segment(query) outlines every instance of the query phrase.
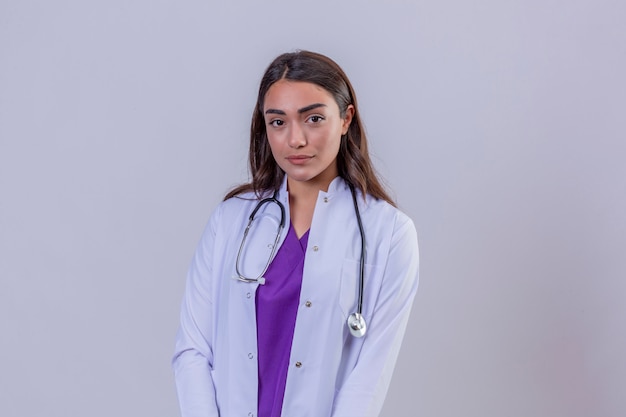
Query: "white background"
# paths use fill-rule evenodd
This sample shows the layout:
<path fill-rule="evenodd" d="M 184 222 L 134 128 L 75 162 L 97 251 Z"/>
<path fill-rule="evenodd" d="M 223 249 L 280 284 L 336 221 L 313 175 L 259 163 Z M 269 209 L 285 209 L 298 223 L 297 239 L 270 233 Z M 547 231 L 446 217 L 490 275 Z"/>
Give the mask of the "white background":
<path fill-rule="evenodd" d="M 178 410 L 169 363 L 187 266 L 208 215 L 229 187 L 246 179 L 247 134 L 258 83 L 264 69 L 277 54 L 302 47 L 330 55 L 346 70 L 356 88 L 378 169 L 388 181 L 401 207 L 417 224 L 421 249 L 421 284 L 383 416 L 484 417 L 621 417 L 626 415 L 626 87 L 626 5 L 618 0 L 402 1 L 351 0 L 298 2 L 132 0 L 84 1 L 0 0 L 0 416 L 177 416 Z"/>

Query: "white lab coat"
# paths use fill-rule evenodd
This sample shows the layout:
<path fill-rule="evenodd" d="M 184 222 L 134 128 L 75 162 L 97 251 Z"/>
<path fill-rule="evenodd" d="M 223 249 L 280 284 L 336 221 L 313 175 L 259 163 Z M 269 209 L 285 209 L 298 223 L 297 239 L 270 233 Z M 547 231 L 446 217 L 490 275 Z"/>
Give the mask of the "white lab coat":
<path fill-rule="evenodd" d="M 344 180 L 338 177 L 330 185 L 328 191 L 319 193 L 309 234 L 301 291 L 287 378 L 282 415 L 288 417 L 373 417 L 379 415 L 397 357 L 418 283 L 418 250 L 415 226 L 407 216 L 387 203 L 367 196 L 367 202 L 357 193 L 366 241 L 366 258 L 363 315 L 367 321 L 367 333 L 362 339 L 351 336 L 346 324 L 347 316 L 356 310 L 359 277 L 360 237 L 351 194 Z M 232 198 L 220 204 L 212 215 L 202 237 L 189 270 L 173 364 L 181 409 L 183 417 L 255 417 L 257 413 L 257 343 L 255 309 L 255 291 L 259 284 L 246 283 L 236 280 L 235 262 L 248 217 L 259 201 L 251 194 L 237 198 Z M 241 268 L 244 275 L 257 277 L 270 256 L 280 212 L 276 203 L 261 207 L 242 256 Z M 284 181 L 277 198 L 284 204 L 286 223 L 278 244 L 283 242 L 289 223 L 288 195 Z"/>

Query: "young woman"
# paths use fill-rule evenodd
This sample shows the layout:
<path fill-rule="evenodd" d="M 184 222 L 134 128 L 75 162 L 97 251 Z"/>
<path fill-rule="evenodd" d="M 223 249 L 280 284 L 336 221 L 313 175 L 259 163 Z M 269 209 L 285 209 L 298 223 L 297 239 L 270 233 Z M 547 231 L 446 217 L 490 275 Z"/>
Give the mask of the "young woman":
<path fill-rule="evenodd" d="M 301 51 L 280 55 L 270 65 L 262 79 L 252 119 L 249 158 L 252 182 L 233 189 L 213 212 L 190 267 L 173 362 L 182 416 L 312 417 L 377 416 L 380 412 L 404 333 L 418 281 L 418 248 L 415 228 L 411 220 L 394 205 L 377 178 L 369 158 L 366 139 L 353 89 L 342 69 L 330 59 L 317 53 Z"/>

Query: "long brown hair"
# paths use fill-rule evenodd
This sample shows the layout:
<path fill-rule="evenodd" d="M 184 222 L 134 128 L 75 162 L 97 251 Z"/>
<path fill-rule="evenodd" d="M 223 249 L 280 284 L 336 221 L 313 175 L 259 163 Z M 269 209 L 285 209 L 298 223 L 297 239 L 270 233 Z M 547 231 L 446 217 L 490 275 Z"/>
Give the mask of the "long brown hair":
<path fill-rule="evenodd" d="M 375 198 L 384 200 L 395 206 L 395 204 L 382 185 L 370 160 L 365 132 L 359 114 L 356 97 L 352 85 L 343 70 L 331 59 L 323 55 L 308 51 L 301 50 L 293 53 L 285 53 L 277 57 L 268 67 L 261 81 L 256 105 L 252 116 L 249 153 L 249 167 L 252 178 L 251 182 L 236 187 L 226 194 L 225 200 L 251 190 L 259 197 L 268 191 L 274 191 L 280 188 L 285 174 L 274 160 L 267 138 L 265 122 L 263 114 L 264 100 L 267 92 L 274 83 L 282 79 L 314 83 L 323 88 L 333 96 L 338 105 L 342 119 L 350 103 L 354 106 L 354 114 L 350 125 L 346 134 L 342 136 L 337 161 L 338 174 L 351 186 L 360 190 L 364 196 L 369 194 Z"/>

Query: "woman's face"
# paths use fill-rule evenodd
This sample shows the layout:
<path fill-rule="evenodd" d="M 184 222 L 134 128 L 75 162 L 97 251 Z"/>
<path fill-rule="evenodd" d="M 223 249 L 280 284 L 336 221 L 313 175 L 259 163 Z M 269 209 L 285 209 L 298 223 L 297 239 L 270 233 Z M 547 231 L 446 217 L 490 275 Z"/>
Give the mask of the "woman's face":
<path fill-rule="evenodd" d="M 274 159 L 287 175 L 290 187 L 300 184 L 313 185 L 327 191 L 329 183 L 337 176 L 337 157 L 342 135 L 346 133 L 354 113 L 354 107 L 349 105 L 344 117 L 341 117 L 339 107 L 330 93 L 316 84 L 282 79 L 273 84 L 265 95 L 263 112 L 265 121 L 268 140 Z"/>

